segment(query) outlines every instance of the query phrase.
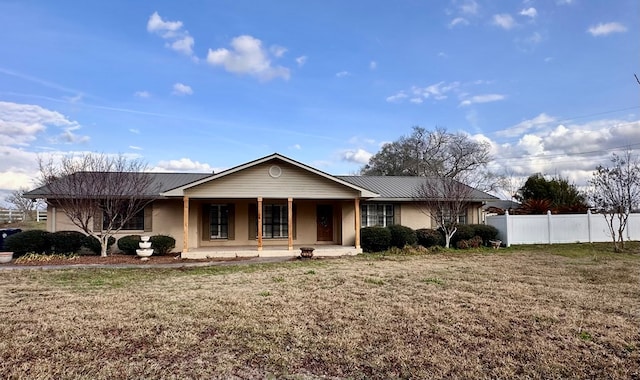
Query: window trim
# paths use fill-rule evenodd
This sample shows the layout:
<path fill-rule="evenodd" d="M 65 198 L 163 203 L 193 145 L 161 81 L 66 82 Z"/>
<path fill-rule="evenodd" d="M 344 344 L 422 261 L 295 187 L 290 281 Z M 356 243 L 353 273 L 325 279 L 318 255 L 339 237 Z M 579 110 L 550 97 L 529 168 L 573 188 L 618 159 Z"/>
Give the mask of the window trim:
<path fill-rule="evenodd" d="M 229 240 L 229 204 L 224 203 L 215 203 L 209 205 L 209 220 L 208 227 L 209 240 Z M 213 235 L 213 229 L 214 225 L 217 226 L 217 235 Z M 217 209 L 216 218 L 216 223 L 214 223 L 214 210 Z M 226 227 L 226 234 L 223 234 L 223 226 Z M 223 213 L 226 214 L 223 218 Z"/>
<path fill-rule="evenodd" d="M 363 203 L 360 210 L 361 214 L 361 228 L 378 226 L 385 227 L 395 224 L 395 205 L 391 203 Z M 382 215 L 379 214 L 381 209 Z M 378 223 L 382 220 L 382 224 Z"/>
<path fill-rule="evenodd" d="M 288 217 L 288 204 L 279 203 L 262 204 L 262 237 L 265 239 L 285 239 L 289 237 L 289 233 L 288 228 L 289 224 Z M 277 208 L 280 210 L 279 215 L 278 222 L 275 221 L 273 216 L 274 214 L 272 209 Z M 267 209 L 272 208 L 271 217 L 271 222 L 269 222 Z M 276 225 L 279 234 L 276 236 L 274 233 Z M 271 228 L 271 234 L 267 233 L 270 226 Z"/>

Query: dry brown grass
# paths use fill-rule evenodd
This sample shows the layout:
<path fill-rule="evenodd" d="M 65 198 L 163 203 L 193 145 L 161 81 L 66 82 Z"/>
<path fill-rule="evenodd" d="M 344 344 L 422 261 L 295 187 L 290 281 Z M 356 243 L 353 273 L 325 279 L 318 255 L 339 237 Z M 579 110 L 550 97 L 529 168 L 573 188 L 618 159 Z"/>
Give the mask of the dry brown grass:
<path fill-rule="evenodd" d="M 133 378 L 488 378 L 608 378 L 619 379 L 640 378 L 640 261 L 637 255 L 580 254 L 575 257 L 553 255 L 543 251 L 504 251 L 499 252 L 418 256 L 365 257 L 293 262 L 274 265 L 165 270 L 112 270 L 22 271 L 0 272 L 0 377 L 39 379 L 80 378 L 128 379 Z"/>

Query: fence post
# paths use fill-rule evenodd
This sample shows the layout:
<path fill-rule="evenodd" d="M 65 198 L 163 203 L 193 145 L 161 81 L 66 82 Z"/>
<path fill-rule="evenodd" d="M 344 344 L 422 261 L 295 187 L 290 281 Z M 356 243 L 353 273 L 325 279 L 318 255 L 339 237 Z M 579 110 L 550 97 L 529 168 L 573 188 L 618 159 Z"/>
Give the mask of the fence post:
<path fill-rule="evenodd" d="M 505 210 L 505 214 L 506 236 L 506 247 L 510 247 L 510 224 L 509 211 L 507 210 Z"/>
<path fill-rule="evenodd" d="M 589 243 L 592 243 L 592 232 L 591 217 L 592 215 L 590 209 L 588 209 L 587 212 L 588 233 L 588 239 Z"/>
<path fill-rule="evenodd" d="M 548 240 L 550 246 L 552 243 L 552 214 L 550 210 L 548 210 L 547 213 L 548 232 Z"/>

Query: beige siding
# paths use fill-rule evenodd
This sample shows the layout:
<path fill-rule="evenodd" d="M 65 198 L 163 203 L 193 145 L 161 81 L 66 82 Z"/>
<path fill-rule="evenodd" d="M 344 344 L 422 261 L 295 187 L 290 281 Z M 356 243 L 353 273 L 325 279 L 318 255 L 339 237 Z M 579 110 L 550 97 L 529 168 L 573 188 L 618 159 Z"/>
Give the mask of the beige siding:
<path fill-rule="evenodd" d="M 337 199 L 354 198 L 358 196 L 358 191 L 284 162 L 269 162 L 246 169 L 202 184 L 190 189 L 185 190 L 185 194 L 192 198 L 255 198 L 260 197 L 285 199 L 289 197 L 312 199 Z M 277 178 L 270 177 L 269 170 L 276 163 L 281 169 L 281 175 Z"/>
<path fill-rule="evenodd" d="M 355 206 L 354 201 L 345 201 L 341 203 L 342 215 L 342 227 L 341 231 L 342 235 L 342 242 L 341 242 L 343 246 L 355 246 Z"/>
<path fill-rule="evenodd" d="M 420 208 L 414 204 L 407 203 L 405 204 L 401 204 L 401 225 L 409 227 L 413 229 L 428 228 L 432 228 L 432 221 L 430 216 L 425 214 Z"/>

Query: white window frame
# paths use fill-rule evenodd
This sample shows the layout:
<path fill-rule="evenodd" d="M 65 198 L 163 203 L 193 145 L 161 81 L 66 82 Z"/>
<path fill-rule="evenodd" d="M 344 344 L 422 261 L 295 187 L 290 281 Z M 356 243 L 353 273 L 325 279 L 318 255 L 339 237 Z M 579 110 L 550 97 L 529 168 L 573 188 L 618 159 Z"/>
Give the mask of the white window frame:
<path fill-rule="evenodd" d="M 394 224 L 394 205 L 385 203 L 369 203 L 361 205 L 361 228 L 377 226 L 386 227 Z"/>
<path fill-rule="evenodd" d="M 209 229 L 210 239 L 228 239 L 229 229 L 229 204 L 211 204 L 209 214 L 210 219 L 209 222 Z M 226 219 L 226 223 L 222 223 L 224 215 Z M 217 227 L 217 231 L 213 231 L 214 227 Z M 223 229 L 226 225 L 226 231 Z M 214 216 L 216 222 L 214 224 Z"/>

